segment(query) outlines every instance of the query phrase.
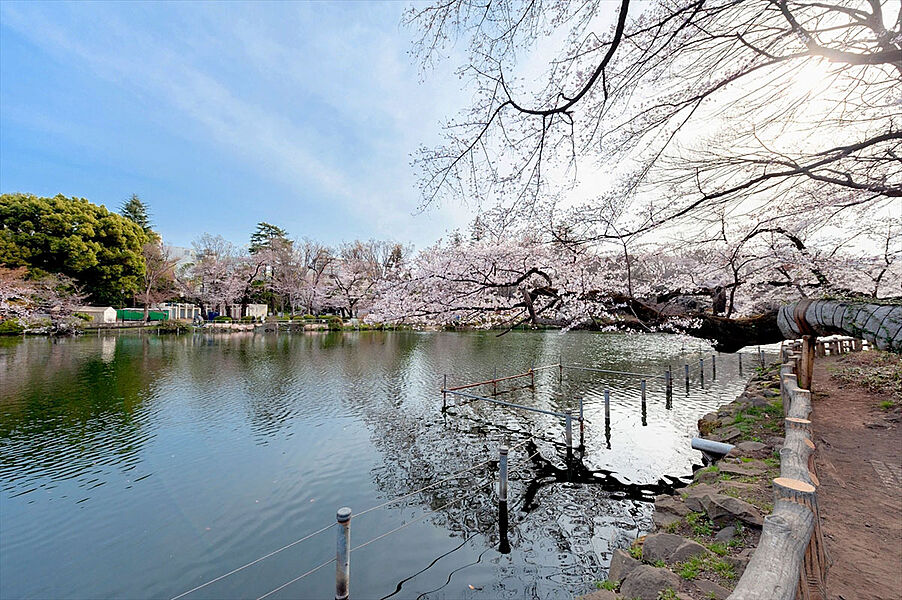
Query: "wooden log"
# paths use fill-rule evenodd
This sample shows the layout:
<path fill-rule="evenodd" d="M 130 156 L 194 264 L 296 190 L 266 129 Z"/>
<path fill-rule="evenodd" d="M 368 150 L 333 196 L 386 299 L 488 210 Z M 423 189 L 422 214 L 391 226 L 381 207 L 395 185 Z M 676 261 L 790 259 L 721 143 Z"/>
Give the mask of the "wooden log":
<path fill-rule="evenodd" d="M 729 600 L 795 600 L 800 584 L 800 576 L 814 527 L 814 514 L 805 505 L 783 499 L 777 499 L 773 513 L 765 517 L 761 536 L 757 548 Z"/>
<path fill-rule="evenodd" d="M 805 418 L 789 417 L 784 418 L 785 425 L 785 429 L 787 433 L 792 430 L 800 430 L 810 437 L 811 433 L 811 421 Z"/>
<path fill-rule="evenodd" d="M 784 397 L 785 411 L 786 416 L 801 419 L 809 419 L 812 410 L 811 406 L 810 393 L 808 390 L 804 390 L 795 385 L 791 379 L 787 385 L 787 392 Z"/>
<path fill-rule="evenodd" d="M 787 429 L 784 444 L 780 451 L 780 473 L 783 478 L 802 481 L 811 485 L 815 485 L 810 468 L 810 459 L 814 449 L 807 443 L 808 437 L 804 431 L 799 429 Z"/>

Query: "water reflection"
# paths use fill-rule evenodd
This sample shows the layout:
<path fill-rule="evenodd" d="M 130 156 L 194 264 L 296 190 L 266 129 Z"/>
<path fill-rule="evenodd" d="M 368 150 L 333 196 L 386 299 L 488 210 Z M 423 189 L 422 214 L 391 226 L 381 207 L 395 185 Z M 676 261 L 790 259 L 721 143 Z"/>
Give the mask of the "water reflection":
<path fill-rule="evenodd" d="M 577 411 L 582 397 L 585 422 L 577 448 L 567 451 L 560 419 L 478 402 L 459 402 L 443 413 L 440 389 L 446 374 L 453 385 L 558 362 L 656 374 L 697 362 L 699 347 L 677 337 L 514 332 L 500 339 L 488 333 L 374 333 L 321 333 L 297 335 L 203 334 L 164 337 L 129 335 L 60 340 L 31 339 L 0 342 L 0 570 L 0 597 L 170 597 L 332 521 L 336 507 L 349 504 L 357 511 L 425 487 L 473 465 L 480 466 L 354 521 L 353 536 L 360 543 L 408 522 L 410 526 L 355 553 L 352 581 L 358 597 L 441 597 L 446 596 L 568 598 L 603 576 L 610 553 L 650 527 L 650 497 L 680 485 L 697 457 L 687 444 L 700 415 L 733 398 L 743 386 L 734 357 L 723 356 L 702 390 L 693 372 L 688 393 L 668 398 L 662 379 L 649 379 L 644 398 L 636 378 L 552 369 L 536 372 L 535 385 L 501 385 L 498 398 L 556 412 Z M 208 588 L 197 597 L 257 597 L 335 552 L 329 543 L 317 539 Z M 493 491 L 499 445 L 511 445 L 510 505 L 502 512 Z M 332 584 L 325 570 L 286 589 L 283 597 L 327 597 Z M 604 415 L 604 389 L 610 391 L 610 417 Z"/>

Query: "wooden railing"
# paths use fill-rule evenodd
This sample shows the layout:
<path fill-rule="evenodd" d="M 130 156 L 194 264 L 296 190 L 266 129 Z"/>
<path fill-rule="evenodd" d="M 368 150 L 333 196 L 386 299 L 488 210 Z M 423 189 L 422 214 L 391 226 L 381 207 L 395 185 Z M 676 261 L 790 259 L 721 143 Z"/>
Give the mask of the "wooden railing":
<path fill-rule="evenodd" d="M 807 378 L 809 388 L 813 357 L 817 350 L 813 339 L 807 336 L 801 341 L 793 341 L 784 346 L 780 376 L 781 392 L 784 409 L 785 439 L 781 454 L 780 477 L 773 480 L 775 501 L 773 512 L 765 518 L 759 543 L 742 577 L 729 598 L 733 600 L 761 600 L 826 599 L 826 573 L 829 563 L 820 522 L 817 491 L 820 483 L 816 473 L 814 458 L 816 447 L 812 437 L 811 410 L 811 392 L 799 386 L 799 371 Z M 861 349 L 861 344 L 842 344 L 848 340 L 840 339 L 837 351 Z"/>

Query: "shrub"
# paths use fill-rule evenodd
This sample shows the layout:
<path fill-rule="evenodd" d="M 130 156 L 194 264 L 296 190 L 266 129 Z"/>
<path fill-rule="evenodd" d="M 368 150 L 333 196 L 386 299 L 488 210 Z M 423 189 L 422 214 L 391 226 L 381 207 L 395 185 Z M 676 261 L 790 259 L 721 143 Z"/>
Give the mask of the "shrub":
<path fill-rule="evenodd" d="M 77 313 L 73 313 L 73 317 L 74 317 L 83 321 L 88 322 L 92 321 L 94 319 L 89 315 L 84 313 L 80 313 L 76 312 Z"/>
<path fill-rule="evenodd" d="M 249 323 L 257 321 L 256 320 L 256 318 L 252 316 L 245 316 L 241 318 L 241 322 L 245 323 Z"/>
<path fill-rule="evenodd" d="M 21 325 L 17 319 L 7 319 L 0 321 L 0 335 L 21 335 L 24 331 L 25 327 Z"/>
<path fill-rule="evenodd" d="M 343 328 L 343 322 L 341 318 L 337 316 L 330 316 L 328 319 L 328 327 L 329 331 L 341 331 Z"/>
<path fill-rule="evenodd" d="M 222 316 L 222 315 L 214 318 L 214 322 L 232 322 L 232 318 L 227 316 Z"/>
<path fill-rule="evenodd" d="M 315 315 L 309 314 L 305 314 L 300 317 L 306 320 L 313 320 L 317 318 Z"/>
<path fill-rule="evenodd" d="M 177 333 L 186 332 L 190 329 L 186 324 L 175 321 L 166 321 L 158 323 L 157 327 L 160 333 Z"/>

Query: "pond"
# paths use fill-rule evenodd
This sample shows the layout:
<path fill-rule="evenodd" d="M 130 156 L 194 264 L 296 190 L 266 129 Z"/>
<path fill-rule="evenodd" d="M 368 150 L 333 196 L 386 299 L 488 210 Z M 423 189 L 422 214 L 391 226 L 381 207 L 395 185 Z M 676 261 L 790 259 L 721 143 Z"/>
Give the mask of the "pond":
<path fill-rule="evenodd" d="M 183 597 L 188 598 L 258 598 L 335 557 L 335 526 L 292 546 L 293 542 L 334 523 L 338 507 L 352 507 L 351 546 L 356 547 L 351 556 L 351 598 L 570 598 L 604 577 L 611 552 L 650 529 L 653 495 L 688 481 L 701 455 L 688 447 L 699 416 L 737 397 L 753 367 L 754 354 L 744 355 L 745 376 L 738 374 L 737 355 L 717 355 L 717 379 L 710 378 L 710 346 L 681 336 L 516 331 L 499 338 L 493 332 L 388 332 L 277 334 L 116 335 L 2 340 L 0 352 L 0 594 L 4 598 L 172 598 L 285 546 L 290 547 Z M 646 411 L 642 410 L 638 377 L 554 368 L 536 371 L 534 389 L 529 377 L 498 383 L 498 399 L 557 412 L 585 407 L 584 445 L 568 455 L 561 418 L 449 395 L 444 414 L 440 389 L 447 374 L 449 387 L 560 363 L 660 375 L 671 365 L 674 373 L 674 396 L 668 409 L 663 378 L 648 377 Z M 269 598 L 321 598 L 334 596 L 335 565 L 328 565 L 274 592 Z M 502 540 L 496 491 L 498 447 L 512 445 L 510 456 L 509 528 Z M 698 382 L 698 357 L 706 358 L 704 389 Z M 605 428 L 604 389 L 610 389 L 610 422 Z M 685 363 L 694 366 L 688 393 L 682 376 Z M 491 396 L 492 385 L 468 391 Z M 574 446 L 580 446 L 579 425 L 574 423 Z"/>

